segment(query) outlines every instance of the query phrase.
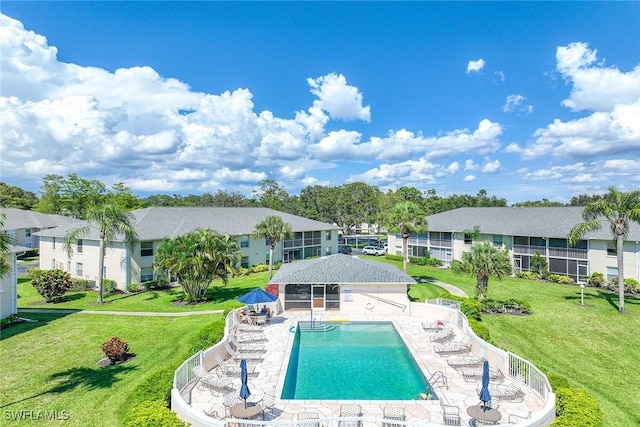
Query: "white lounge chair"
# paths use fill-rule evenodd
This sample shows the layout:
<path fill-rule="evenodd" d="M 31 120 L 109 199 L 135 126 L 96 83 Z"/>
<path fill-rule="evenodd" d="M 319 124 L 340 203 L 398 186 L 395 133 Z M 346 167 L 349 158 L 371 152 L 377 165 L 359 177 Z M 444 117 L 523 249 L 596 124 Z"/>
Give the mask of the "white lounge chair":
<path fill-rule="evenodd" d="M 427 331 L 437 330 L 442 329 L 442 328 L 450 323 L 452 316 L 450 312 L 444 320 L 435 319 L 431 320 L 425 320 L 421 322 L 422 328 Z"/>
<path fill-rule="evenodd" d="M 479 347 L 475 354 L 475 355 L 462 356 L 450 358 L 447 361 L 448 365 L 457 369 L 462 367 L 469 366 L 474 366 L 479 365 L 483 362 L 486 351 L 485 347 Z"/>
<path fill-rule="evenodd" d="M 232 359 L 239 361 L 242 359 L 249 360 L 258 361 L 262 361 L 264 356 L 263 352 L 237 351 L 231 347 L 229 343 L 225 343 L 225 349 Z"/>
<path fill-rule="evenodd" d="M 525 383 L 525 378 L 521 375 L 517 375 L 513 381 L 506 385 L 502 384 L 497 385 L 492 387 L 490 384 L 489 391 L 493 399 L 500 400 L 509 400 L 515 402 L 523 400 L 524 396 L 522 389 Z"/>
<path fill-rule="evenodd" d="M 476 382 L 482 378 L 483 368 L 482 366 L 461 366 L 462 375 L 465 380 L 469 382 Z M 494 380 L 500 377 L 503 377 L 503 373 L 501 371 L 502 366 L 502 362 L 497 364 L 490 364 L 490 379 Z"/>
<path fill-rule="evenodd" d="M 225 391 L 229 391 L 233 390 L 233 385 L 231 381 L 223 379 L 217 375 L 207 372 L 201 365 L 197 365 L 192 370 L 197 379 L 196 388 L 203 389 L 208 389 L 213 394 L 220 394 Z"/>
<path fill-rule="evenodd" d="M 435 333 L 431 335 L 430 340 L 433 341 L 443 341 L 447 339 L 449 339 L 454 336 L 453 326 L 449 324 L 449 325 L 444 326 L 443 328 L 439 330 Z"/>
<path fill-rule="evenodd" d="M 433 346 L 435 352 L 440 354 L 447 353 L 461 353 L 466 352 L 470 350 L 469 343 L 470 338 L 467 334 L 459 341 L 454 341 L 443 343 L 434 343 Z"/>
<path fill-rule="evenodd" d="M 229 337 L 229 341 L 235 349 L 236 351 L 243 352 L 265 352 L 266 350 L 265 346 L 261 344 L 251 343 L 247 343 L 239 342 L 235 336 L 232 333 Z"/>
<path fill-rule="evenodd" d="M 241 369 L 238 363 L 234 361 L 229 361 L 222 358 L 220 354 L 214 352 L 214 357 L 218 365 L 216 369 L 220 374 L 229 377 L 236 378 L 240 378 Z M 247 364 L 247 368 L 248 374 L 255 374 L 255 366 L 253 365 Z"/>

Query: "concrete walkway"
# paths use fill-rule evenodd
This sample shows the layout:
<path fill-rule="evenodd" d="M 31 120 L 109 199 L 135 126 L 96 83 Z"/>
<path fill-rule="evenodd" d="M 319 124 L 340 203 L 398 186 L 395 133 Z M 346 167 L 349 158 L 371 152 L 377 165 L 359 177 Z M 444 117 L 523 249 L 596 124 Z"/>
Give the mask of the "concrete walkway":
<path fill-rule="evenodd" d="M 150 317 L 154 316 L 163 317 L 179 317 L 201 315 L 222 314 L 225 310 L 213 310 L 184 312 L 138 312 L 116 311 L 81 310 L 67 309 L 18 309 L 18 314 L 101 314 L 112 315 L 135 316 L 145 316 Z"/>
<path fill-rule="evenodd" d="M 443 288 L 449 292 L 450 294 L 461 297 L 468 298 L 468 295 L 464 291 L 457 287 L 456 286 L 445 283 L 444 282 L 434 281 L 435 282 L 430 282 Z"/>

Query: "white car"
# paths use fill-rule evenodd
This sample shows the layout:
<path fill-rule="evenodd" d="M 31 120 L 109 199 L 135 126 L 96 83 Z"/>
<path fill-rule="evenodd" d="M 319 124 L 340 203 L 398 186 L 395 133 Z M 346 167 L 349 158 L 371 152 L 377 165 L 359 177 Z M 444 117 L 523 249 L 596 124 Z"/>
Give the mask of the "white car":
<path fill-rule="evenodd" d="M 362 251 L 365 255 L 383 256 L 386 254 L 386 250 L 383 248 L 375 246 L 365 246 Z"/>

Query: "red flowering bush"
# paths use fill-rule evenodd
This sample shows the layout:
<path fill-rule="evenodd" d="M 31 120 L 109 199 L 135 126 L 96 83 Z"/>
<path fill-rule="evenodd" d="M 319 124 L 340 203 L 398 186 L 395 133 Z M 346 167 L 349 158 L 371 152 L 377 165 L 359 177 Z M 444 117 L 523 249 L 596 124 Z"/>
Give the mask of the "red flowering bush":
<path fill-rule="evenodd" d="M 118 337 L 113 337 L 109 339 L 109 340 L 102 344 L 102 350 L 107 358 L 111 361 L 111 364 L 115 364 L 119 361 L 122 361 L 126 359 L 128 355 L 129 348 L 127 343 Z"/>
<path fill-rule="evenodd" d="M 279 294 L 279 286 L 276 284 L 270 284 L 266 286 L 265 290 L 266 292 L 276 296 L 280 295 Z"/>

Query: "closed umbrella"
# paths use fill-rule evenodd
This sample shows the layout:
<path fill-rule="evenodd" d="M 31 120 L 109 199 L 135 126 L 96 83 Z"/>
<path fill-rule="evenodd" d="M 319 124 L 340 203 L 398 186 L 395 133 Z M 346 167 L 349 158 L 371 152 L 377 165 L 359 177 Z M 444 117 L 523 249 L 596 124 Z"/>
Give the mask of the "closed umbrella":
<path fill-rule="evenodd" d="M 247 399 L 250 397 L 251 393 L 248 387 L 248 379 L 247 364 L 245 359 L 242 359 L 240 363 L 241 373 L 241 387 L 239 393 L 240 398 L 244 399 L 245 409 L 247 404 Z"/>
<path fill-rule="evenodd" d="M 249 292 L 239 297 L 238 300 L 248 305 L 256 305 L 262 303 L 267 303 L 275 301 L 278 297 L 274 295 L 267 292 L 260 288 L 255 288 Z"/>
<path fill-rule="evenodd" d="M 489 363 L 486 359 L 483 365 L 482 382 L 482 386 L 481 390 L 479 394 L 480 401 L 484 403 L 484 408 L 491 408 L 491 397 L 490 393 L 488 389 L 490 378 Z"/>

